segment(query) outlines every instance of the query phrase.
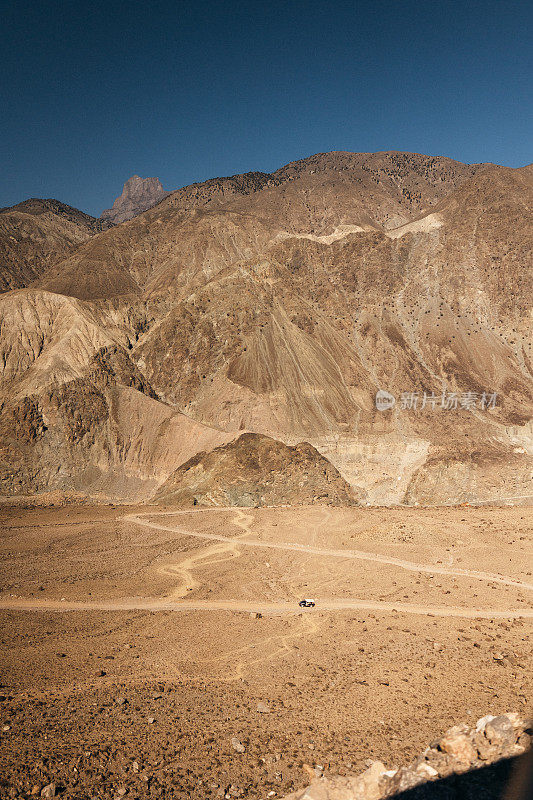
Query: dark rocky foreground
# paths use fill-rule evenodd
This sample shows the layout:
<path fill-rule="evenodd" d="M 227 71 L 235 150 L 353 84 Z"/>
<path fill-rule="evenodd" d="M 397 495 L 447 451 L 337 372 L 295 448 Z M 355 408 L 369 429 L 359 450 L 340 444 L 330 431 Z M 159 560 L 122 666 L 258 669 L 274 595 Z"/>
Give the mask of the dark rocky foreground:
<path fill-rule="evenodd" d="M 438 740 L 434 742 L 416 759 L 405 767 L 388 769 L 381 761 L 372 761 L 364 772 L 353 777 L 337 776 L 325 778 L 309 767 L 309 776 L 315 778 L 308 787 L 287 796 L 284 800 L 380 800 L 393 797 L 404 800 L 466 800 L 475 798 L 493 800 L 502 797 L 506 786 L 519 765 L 514 763 L 530 747 L 533 730 L 533 721 L 524 719 L 516 712 L 495 717 L 491 715 L 480 718 L 474 728 L 465 724 L 452 727 Z"/>

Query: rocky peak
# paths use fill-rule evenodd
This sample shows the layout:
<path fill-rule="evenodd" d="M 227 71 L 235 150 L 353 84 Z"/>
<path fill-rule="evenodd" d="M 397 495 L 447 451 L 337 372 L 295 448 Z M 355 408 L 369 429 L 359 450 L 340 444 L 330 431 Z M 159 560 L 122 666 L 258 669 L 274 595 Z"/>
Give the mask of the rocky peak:
<path fill-rule="evenodd" d="M 108 220 L 115 224 L 128 220 L 134 217 L 153 206 L 170 193 L 164 189 L 160 181 L 157 177 L 142 178 L 134 174 L 124 185 L 122 193 L 114 202 L 112 208 L 102 212 L 101 219 Z"/>

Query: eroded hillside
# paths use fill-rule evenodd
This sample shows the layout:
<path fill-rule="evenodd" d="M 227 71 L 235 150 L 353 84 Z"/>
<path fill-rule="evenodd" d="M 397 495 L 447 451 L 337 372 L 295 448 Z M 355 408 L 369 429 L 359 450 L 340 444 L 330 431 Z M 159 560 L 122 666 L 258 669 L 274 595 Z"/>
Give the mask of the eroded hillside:
<path fill-rule="evenodd" d="M 533 169 L 461 164 L 445 159 L 398 153 L 360 154 L 330 153 L 293 163 L 270 175 L 256 173 L 194 185 L 168 195 L 157 206 L 86 241 L 63 260 L 49 267 L 30 289 L 4 294 L 1 339 L 4 430 L 11 431 L 13 414 L 37 433 L 24 433 L 24 458 L 11 443 L 4 450 L 4 492 L 70 488 L 146 498 L 191 456 L 235 440 L 245 430 L 293 446 L 305 440 L 333 465 L 357 496 L 371 503 L 425 503 L 520 498 L 531 494 L 533 381 L 531 321 Z M 390 393 L 397 401 L 388 411 L 375 408 L 378 389 Z M 79 418 L 79 438 L 71 441 L 66 421 Z M 99 413 L 85 420 L 93 404 Z"/>
<path fill-rule="evenodd" d="M 86 241 L 92 236 L 106 229 L 109 224 L 55 200 L 30 199 L 11 207 L 0 209 L 0 292 L 26 286 L 45 272 L 47 268 L 57 261 L 62 260 L 78 246 Z"/>

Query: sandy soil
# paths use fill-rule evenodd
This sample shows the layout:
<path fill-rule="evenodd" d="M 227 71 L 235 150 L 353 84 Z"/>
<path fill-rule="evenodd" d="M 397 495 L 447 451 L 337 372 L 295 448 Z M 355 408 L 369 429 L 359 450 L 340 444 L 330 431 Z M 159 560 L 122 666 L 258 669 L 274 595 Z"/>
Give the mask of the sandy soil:
<path fill-rule="evenodd" d="M 532 665 L 533 581 L 532 517 L 530 508 L 362 509 L 303 508 L 227 510 L 167 514 L 173 509 L 74 506 L 52 509 L 0 509 L 2 565 L 1 715 L 0 796 L 13 796 L 54 780 L 72 797 L 118 796 L 126 788 L 128 797 L 266 797 L 271 792 L 282 795 L 308 782 L 303 763 L 342 773 L 363 768 L 366 758 L 379 757 L 390 767 L 414 756 L 443 730 L 458 721 L 471 721 L 484 714 L 526 709 Z M 315 610 L 302 611 L 296 603 L 304 595 L 318 599 Z M 246 748 L 241 754 L 233 748 L 232 736 Z"/>

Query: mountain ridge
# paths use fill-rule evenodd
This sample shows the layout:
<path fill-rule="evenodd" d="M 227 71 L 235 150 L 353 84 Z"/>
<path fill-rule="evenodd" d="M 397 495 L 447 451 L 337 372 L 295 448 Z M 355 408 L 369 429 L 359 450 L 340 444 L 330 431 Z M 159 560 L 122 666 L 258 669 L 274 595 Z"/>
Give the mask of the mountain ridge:
<path fill-rule="evenodd" d="M 86 240 L 34 280 L 30 288 L 3 295 L 3 314 L 22 320 L 25 346 L 3 326 L 0 341 L 4 362 L 0 383 L 8 394 L 33 408 L 50 409 L 51 378 L 71 387 L 59 400 L 81 423 L 84 459 L 102 476 L 121 469 L 133 470 L 122 485 L 136 486 L 144 498 L 181 465 L 170 458 L 153 468 L 156 439 L 144 440 L 141 421 L 128 448 L 146 452 L 141 462 L 123 461 L 113 418 L 125 403 L 142 420 L 148 409 L 143 394 L 153 403 L 217 432 L 232 441 L 244 431 L 293 447 L 304 440 L 333 465 L 350 487 L 373 504 L 468 501 L 527 494 L 532 466 L 533 343 L 530 318 L 533 169 L 468 164 L 404 153 L 316 155 L 271 174 L 257 172 L 194 184 L 167 195 L 153 207 Z M 403 392 L 419 397 L 456 395 L 457 407 L 401 408 Z M 89 431 L 87 391 L 104 415 L 94 442 Z M 397 401 L 394 409 L 380 413 L 374 402 L 379 388 L 393 394 Z M 72 486 L 72 477 L 56 478 L 48 466 L 40 489 Z M 66 463 L 79 463 L 66 429 L 58 447 Z M 38 447 L 46 464 L 52 435 L 44 430 Z M 458 398 L 474 392 L 479 407 L 462 409 Z M 495 408 L 480 408 L 483 393 L 497 394 Z"/>
<path fill-rule="evenodd" d="M 14 205 L 0 209 L 0 292 L 24 287 L 41 276 L 52 264 L 62 259 L 91 237 L 107 229 L 109 224 L 73 207 L 54 199 L 31 198 Z"/>

